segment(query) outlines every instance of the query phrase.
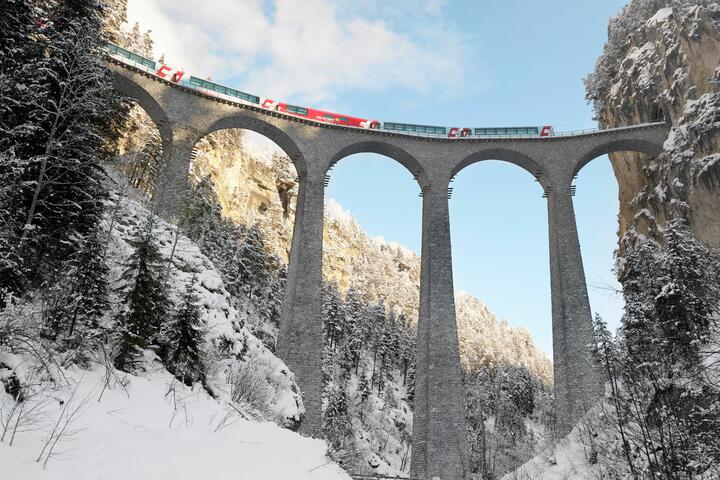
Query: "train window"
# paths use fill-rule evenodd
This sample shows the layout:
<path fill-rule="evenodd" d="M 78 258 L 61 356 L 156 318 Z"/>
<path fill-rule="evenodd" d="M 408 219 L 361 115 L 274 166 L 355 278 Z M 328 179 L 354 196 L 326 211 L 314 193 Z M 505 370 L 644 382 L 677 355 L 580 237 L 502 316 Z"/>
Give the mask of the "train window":
<path fill-rule="evenodd" d="M 308 111 L 306 108 L 289 105 L 287 107 L 287 111 L 293 113 L 301 115 L 307 115 Z"/>
<path fill-rule="evenodd" d="M 345 117 L 339 117 L 339 120 L 342 122 L 348 123 L 349 121 L 349 119 Z"/>
<path fill-rule="evenodd" d="M 334 115 L 326 113 L 324 115 L 325 120 L 326 119 L 334 120 L 335 119 Z"/>

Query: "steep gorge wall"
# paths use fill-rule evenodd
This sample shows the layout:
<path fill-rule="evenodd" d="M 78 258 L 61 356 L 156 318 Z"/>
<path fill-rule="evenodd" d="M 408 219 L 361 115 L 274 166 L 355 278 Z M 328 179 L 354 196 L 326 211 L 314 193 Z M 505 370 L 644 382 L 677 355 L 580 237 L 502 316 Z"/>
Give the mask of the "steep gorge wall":
<path fill-rule="evenodd" d="M 672 123 L 673 128 L 665 147 L 667 152 L 650 163 L 644 155 L 636 153 L 615 153 L 610 156 L 619 186 L 620 207 L 619 218 L 620 253 L 640 234 L 662 239 L 663 225 L 670 216 L 679 215 L 688 218 L 696 236 L 714 246 L 720 248 L 720 181 L 720 94 L 717 86 L 720 81 L 720 33 L 719 29 L 720 7 L 717 1 L 659 0 L 634 0 L 616 17 L 610 20 L 607 43 L 594 72 L 587 80 L 588 99 L 594 103 L 599 124 L 604 128 L 647 122 L 663 118 Z"/>

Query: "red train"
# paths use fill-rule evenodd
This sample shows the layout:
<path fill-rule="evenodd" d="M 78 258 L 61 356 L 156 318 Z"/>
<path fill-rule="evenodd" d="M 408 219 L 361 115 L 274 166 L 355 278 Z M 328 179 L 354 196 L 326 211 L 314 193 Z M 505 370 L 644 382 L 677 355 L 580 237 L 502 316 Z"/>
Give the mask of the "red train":
<path fill-rule="evenodd" d="M 265 108 L 321 122 L 353 127 L 371 129 L 378 129 L 382 126 L 378 120 L 369 120 L 351 116 L 306 107 L 302 107 L 274 101 L 268 98 L 262 100 L 261 106 Z"/>

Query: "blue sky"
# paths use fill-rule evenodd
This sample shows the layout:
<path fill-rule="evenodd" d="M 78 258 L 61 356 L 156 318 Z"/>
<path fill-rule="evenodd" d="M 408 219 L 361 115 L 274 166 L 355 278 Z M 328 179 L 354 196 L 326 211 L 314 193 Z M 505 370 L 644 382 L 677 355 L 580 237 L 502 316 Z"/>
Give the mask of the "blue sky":
<path fill-rule="evenodd" d="M 219 0 L 129 0 L 129 17 L 154 33 L 157 53 L 166 53 L 169 63 L 260 95 L 374 119 L 444 126 L 515 126 L 552 124 L 560 131 L 594 127 L 591 107 L 585 102 L 582 78 L 592 71 L 606 39 L 608 20 L 627 2 L 620 0 L 531 2 L 526 0 L 478 1 L 407 0 L 402 2 L 367 0 L 249 0 L 230 2 Z M 457 176 L 450 205 L 455 289 L 473 293 L 510 324 L 527 326 L 543 351 L 552 352 L 546 202 L 538 185 L 528 173 L 507 163 L 489 161 L 471 165 Z M 420 250 L 421 200 L 411 174 L 388 158 L 361 153 L 343 160 L 334 168 L 327 194 L 348 209 L 369 233 Z M 601 286 L 614 284 L 612 268 L 617 226 L 617 186 L 607 157 L 596 159 L 580 172 L 575 203 L 592 308 L 617 325 L 622 305 L 620 298 Z"/>

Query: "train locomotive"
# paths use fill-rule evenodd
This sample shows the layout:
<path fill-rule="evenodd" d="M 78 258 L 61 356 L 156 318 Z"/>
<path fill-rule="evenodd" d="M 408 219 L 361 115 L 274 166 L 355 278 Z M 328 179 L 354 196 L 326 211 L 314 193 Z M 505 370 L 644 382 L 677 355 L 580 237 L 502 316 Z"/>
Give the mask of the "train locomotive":
<path fill-rule="evenodd" d="M 414 135 L 452 138 L 456 139 L 492 137 L 549 137 L 554 135 L 554 128 L 548 125 L 524 127 L 512 127 L 468 128 L 419 125 L 366 119 L 338 113 L 289 104 L 268 98 L 256 96 L 245 92 L 194 76 L 187 76 L 184 71 L 175 69 L 167 65 L 161 64 L 116 45 L 109 43 L 104 48 L 110 55 L 145 71 L 159 78 L 194 90 L 209 96 L 218 97 L 232 102 L 249 103 L 262 108 L 322 123 L 357 128 L 381 130 Z"/>

